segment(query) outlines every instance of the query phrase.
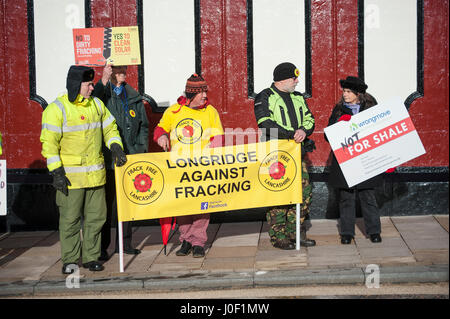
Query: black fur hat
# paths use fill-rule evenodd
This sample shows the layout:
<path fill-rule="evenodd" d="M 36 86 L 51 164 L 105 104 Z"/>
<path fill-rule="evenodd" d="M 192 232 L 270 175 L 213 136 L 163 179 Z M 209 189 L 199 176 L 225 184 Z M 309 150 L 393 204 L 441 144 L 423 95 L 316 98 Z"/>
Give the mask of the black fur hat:
<path fill-rule="evenodd" d="M 70 102 L 74 102 L 76 98 L 80 91 L 80 87 L 82 82 L 93 81 L 95 73 L 93 69 L 85 66 L 80 66 L 72 65 L 69 70 L 67 76 L 66 87 L 68 91 L 68 98 Z"/>
<path fill-rule="evenodd" d="M 347 77 L 344 81 L 344 79 L 339 80 L 340 84 L 343 89 L 346 88 L 359 93 L 366 93 L 366 89 L 369 87 L 362 80 L 356 77 L 352 76 L 347 76 Z"/>

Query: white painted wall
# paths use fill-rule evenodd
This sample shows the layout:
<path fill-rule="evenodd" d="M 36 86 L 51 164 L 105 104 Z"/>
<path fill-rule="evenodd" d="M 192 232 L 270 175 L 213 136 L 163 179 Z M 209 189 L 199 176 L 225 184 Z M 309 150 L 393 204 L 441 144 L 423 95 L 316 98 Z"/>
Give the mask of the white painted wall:
<path fill-rule="evenodd" d="M 78 0 L 62 1 L 58 0 L 35 0 L 34 5 L 35 39 L 36 77 L 36 93 L 50 103 L 60 94 L 66 92 L 66 78 L 69 67 L 74 64 L 74 57 L 72 28 L 85 28 L 84 5 L 84 0 Z"/>
<path fill-rule="evenodd" d="M 366 0 L 364 4 L 365 8 L 364 44 L 365 80 L 369 87 L 367 91 L 376 97 L 379 103 L 390 100 L 391 97 L 400 96 L 404 100 L 417 89 L 416 65 L 417 61 L 417 5 L 415 0 Z"/>
<path fill-rule="evenodd" d="M 158 104 L 163 105 L 167 105 L 175 103 L 177 98 L 183 93 L 187 79 L 195 72 L 195 37 L 194 4 L 194 0 L 153 0 L 151 1 L 143 1 L 144 64 L 145 72 L 145 93 L 153 97 Z"/>
<path fill-rule="evenodd" d="M 288 62 L 295 64 L 300 71 L 299 81 L 296 90 L 301 92 L 305 92 L 305 22 L 304 1 L 294 0 L 253 0 L 253 35 L 254 69 L 254 92 L 258 93 L 265 88 L 269 87 L 273 80 L 273 70 L 279 63 Z"/>

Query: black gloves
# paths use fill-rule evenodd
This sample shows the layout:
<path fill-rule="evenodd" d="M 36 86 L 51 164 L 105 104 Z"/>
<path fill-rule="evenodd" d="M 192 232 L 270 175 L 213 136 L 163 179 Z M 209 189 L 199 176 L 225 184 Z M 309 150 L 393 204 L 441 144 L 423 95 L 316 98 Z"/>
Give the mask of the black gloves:
<path fill-rule="evenodd" d="M 125 154 L 121 147 L 118 143 L 114 143 L 112 144 L 111 144 L 110 148 L 115 164 L 119 167 L 124 165 L 127 161 L 126 155 Z"/>
<path fill-rule="evenodd" d="M 52 184 L 55 189 L 60 191 L 66 196 L 68 196 L 68 186 L 71 186 L 71 184 L 67 177 L 66 177 L 64 168 L 62 166 L 58 168 L 50 172 L 50 173 L 53 177 L 53 184 Z"/>

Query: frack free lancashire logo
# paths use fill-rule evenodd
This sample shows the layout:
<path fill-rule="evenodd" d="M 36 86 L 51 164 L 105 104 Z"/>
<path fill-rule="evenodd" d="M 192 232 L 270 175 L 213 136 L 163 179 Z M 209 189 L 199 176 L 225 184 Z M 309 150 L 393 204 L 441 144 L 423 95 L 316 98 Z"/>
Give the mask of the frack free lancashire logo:
<path fill-rule="evenodd" d="M 265 157 L 260 166 L 259 171 L 258 177 L 260 182 L 262 186 L 271 191 L 282 191 L 290 187 L 296 177 L 297 173 L 297 169 L 295 161 L 293 157 L 287 152 L 278 150 L 270 153 Z"/>
<path fill-rule="evenodd" d="M 176 134 L 178 140 L 184 144 L 192 144 L 196 142 L 201 138 L 203 131 L 200 123 L 190 118 L 186 118 L 178 123 L 175 130 Z"/>
<path fill-rule="evenodd" d="M 140 161 L 142 162 L 136 162 L 127 167 L 123 175 L 123 183 L 124 193 L 131 202 L 141 205 L 147 205 L 157 200 L 162 193 L 164 186 L 164 176 L 158 166 L 150 162 Z"/>

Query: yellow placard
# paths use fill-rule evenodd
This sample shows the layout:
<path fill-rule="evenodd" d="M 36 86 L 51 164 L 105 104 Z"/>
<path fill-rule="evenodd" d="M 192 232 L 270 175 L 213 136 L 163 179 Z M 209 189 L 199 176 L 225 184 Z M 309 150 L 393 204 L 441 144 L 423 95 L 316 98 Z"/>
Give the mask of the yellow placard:
<path fill-rule="evenodd" d="M 108 59 L 108 64 L 121 65 L 137 65 L 141 64 L 140 54 L 139 37 L 138 26 L 133 26 L 131 27 L 113 27 L 111 37 L 111 55 Z"/>
<path fill-rule="evenodd" d="M 302 203 L 301 176 L 301 158 L 300 144 L 286 140 L 203 149 L 203 152 L 186 155 L 181 155 L 176 152 L 127 155 L 128 162 L 123 166 L 115 168 L 115 175 L 119 221 L 141 220 L 176 216 L 229 211 L 240 209 Z"/>

